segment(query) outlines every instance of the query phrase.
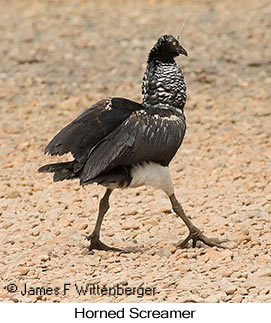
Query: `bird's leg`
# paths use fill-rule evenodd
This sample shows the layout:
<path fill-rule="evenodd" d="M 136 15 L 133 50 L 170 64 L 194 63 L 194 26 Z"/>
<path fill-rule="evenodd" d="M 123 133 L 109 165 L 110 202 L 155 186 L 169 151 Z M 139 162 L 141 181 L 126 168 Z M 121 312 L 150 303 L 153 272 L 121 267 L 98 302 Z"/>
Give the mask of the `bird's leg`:
<path fill-rule="evenodd" d="M 105 245 L 105 244 L 100 241 L 100 231 L 102 223 L 104 216 L 105 215 L 109 208 L 109 198 L 113 190 L 111 189 L 106 189 L 106 191 L 104 195 L 101 199 L 99 205 L 98 217 L 93 231 L 90 235 L 86 237 L 90 242 L 90 245 L 89 250 L 98 249 L 96 250 L 115 251 L 123 252 L 123 250 Z"/>
<path fill-rule="evenodd" d="M 185 223 L 189 230 L 189 234 L 186 239 L 182 240 L 184 241 L 179 241 L 176 246 L 179 248 L 185 248 L 190 240 L 192 240 L 192 246 L 195 247 L 198 240 L 201 241 L 207 245 L 213 247 L 215 246 L 221 248 L 226 248 L 220 244 L 226 241 L 216 241 L 212 239 L 207 238 L 188 218 L 185 214 L 183 209 L 181 205 L 178 201 L 173 193 L 173 194 L 168 196 L 171 202 L 173 210 L 183 221 Z"/>

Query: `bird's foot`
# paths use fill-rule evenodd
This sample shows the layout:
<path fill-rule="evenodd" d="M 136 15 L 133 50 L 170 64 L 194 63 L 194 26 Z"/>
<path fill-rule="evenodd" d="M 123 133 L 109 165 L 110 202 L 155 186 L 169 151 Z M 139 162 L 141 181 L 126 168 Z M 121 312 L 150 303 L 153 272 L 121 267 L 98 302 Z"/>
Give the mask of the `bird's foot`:
<path fill-rule="evenodd" d="M 94 249 L 98 250 L 111 251 L 125 253 L 126 251 L 122 249 L 117 248 L 108 246 L 102 242 L 100 240 L 95 233 L 93 233 L 88 236 L 86 236 L 87 240 L 91 241 L 90 242 L 89 250 L 94 250 Z"/>
<path fill-rule="evenodd" d="M 207 245 L 211 247 L 215 247 L 222 248 L 226 249 L 226 247 L 220 244 L 229 240 L 224 239 L 226 240 L 211 239 L 205 236 L 197 227 L 192 227 L 194 228 L 190 229 L 189 236 L 188 234 L 187 238 L 182 241 L 179 241 L 176 245 L 177 248 L 185 248 L 190 240 L 192 240 L 192 247 L 196 247 L 196 242 L 199 241 L 200 241 Z"/>

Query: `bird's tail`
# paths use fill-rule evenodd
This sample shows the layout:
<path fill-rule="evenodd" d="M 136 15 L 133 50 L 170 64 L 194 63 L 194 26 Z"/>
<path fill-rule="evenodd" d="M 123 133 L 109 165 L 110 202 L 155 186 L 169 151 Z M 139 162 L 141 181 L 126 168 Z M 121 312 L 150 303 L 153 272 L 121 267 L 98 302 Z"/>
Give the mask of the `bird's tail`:
<path fill-rule="evenodd" d="M 78 178 L 80 172 L 76 164 L 77 164 L 76 161 L 72 161 L 68 162 L 65 162 L 49 164 L 43 166 L 38 169 L 39 172 L 45 173 L 50 172 L 54 172 L 54 182 L 61 181 L 67 179 L 71 179 Z"/>

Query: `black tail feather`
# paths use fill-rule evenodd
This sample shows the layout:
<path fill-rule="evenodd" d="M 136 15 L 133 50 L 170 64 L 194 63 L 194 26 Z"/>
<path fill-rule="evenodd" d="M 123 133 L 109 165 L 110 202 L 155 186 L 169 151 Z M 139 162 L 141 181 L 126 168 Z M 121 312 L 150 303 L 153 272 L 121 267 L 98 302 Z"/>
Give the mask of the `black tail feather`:
<path fill-rule="evenodd" d="M 39 168 L 38 171 L 44 173 L 50 172 L 54 172 L 54 182 L 61 181 L 67 179 L 71 179 L 78 178 L 79 175 L 81 170 L 82 166 L 80 168 L 76 161 L 72 161 L 70 162 L 65 162 L 50 164 L 45 165 Z"/>
<path fill-rule="evenodd" d="M 38 172 L 46 173 L 49 172 L 54 172 L 60 170 L 64 168 L 71 169 L 73 170 L 74 161 L 70 161 L 72 162 L 65 162 L 49 164 L 43 166 L 38 169 Z"/>

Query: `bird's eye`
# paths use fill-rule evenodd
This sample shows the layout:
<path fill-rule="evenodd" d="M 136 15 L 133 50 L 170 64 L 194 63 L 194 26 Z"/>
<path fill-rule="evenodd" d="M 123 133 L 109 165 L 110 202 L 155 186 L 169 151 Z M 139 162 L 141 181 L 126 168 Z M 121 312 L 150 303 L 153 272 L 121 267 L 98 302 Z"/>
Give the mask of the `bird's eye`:
<path fill-rule="evenodd" d="M 173 46 L 176 46 L 176 42 L 174 40 L 172 43 Z"/>

